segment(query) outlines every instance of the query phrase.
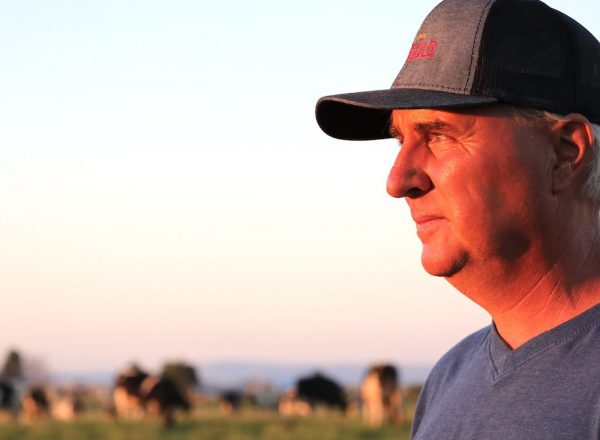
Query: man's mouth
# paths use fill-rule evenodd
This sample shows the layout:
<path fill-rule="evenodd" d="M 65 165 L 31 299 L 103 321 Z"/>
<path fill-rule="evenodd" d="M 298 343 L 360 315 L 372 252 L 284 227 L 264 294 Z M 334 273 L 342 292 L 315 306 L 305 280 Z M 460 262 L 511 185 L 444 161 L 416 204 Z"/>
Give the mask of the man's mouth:
<path fill-rule="evenodd" d="M 438 227 L 440 223 L 446 220 L 444 217 L 437 215 L 426 214 L 428 215 L 422 215 L 414 216 L 413 219 L 417 227 L 417 231 L 418 233 L 422 232 L 426 232 Z"/>

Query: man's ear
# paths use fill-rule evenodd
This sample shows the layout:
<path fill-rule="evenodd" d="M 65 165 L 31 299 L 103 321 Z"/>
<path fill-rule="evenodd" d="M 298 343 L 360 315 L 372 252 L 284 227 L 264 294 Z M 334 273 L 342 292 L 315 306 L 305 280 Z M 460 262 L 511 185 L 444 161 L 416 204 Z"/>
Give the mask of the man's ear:
<path fill-rule="evenodd" d="M 583 177 L 591 157 L 594 139 L 594 134 L 591 124 L 587 118 L 579 114 L 569 114 L 563 118 L 552 127 L 556 134 L 554 146 L 555 160 L 552 172 L 552 188 L 555 194 L 561 192 Z"/>

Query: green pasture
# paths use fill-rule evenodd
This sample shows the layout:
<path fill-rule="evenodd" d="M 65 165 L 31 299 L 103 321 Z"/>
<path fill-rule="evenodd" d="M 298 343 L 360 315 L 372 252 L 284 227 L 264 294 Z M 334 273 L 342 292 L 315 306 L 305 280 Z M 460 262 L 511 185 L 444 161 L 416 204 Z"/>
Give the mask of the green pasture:
<path fill-rule="evenodd" d="M 410 430 L 409 422 L 394 426 L 386 426 L 376 429 L 365 426 L 358 416 L 344 416 L 338 413 L 324 412 L 307 417 L 283 417 L 273 412 L 259 411 L 243 411 L 237 415 L 226 416 L 216 412 L 199 412 L 186 416 L 180 416 L 176 425 L 171 428 L 164 428 L 158 419 L 148 419 L 137 422 L 113 420 L 102 414 L 90 414 L 71 422 L 61 422 L 50 420 L 40 420 L 28 423 L 6 421 L 0 424 L 0 440 L 133 440 L 152 440 L 156 439 L 179 440 L 205 439 L 210 440 L 281 439 L 341 440 L 364 439 L 408 439 Z"/>
<path fill-rule="evenodd" d="M 385 439 L 404 440 L 409 439 L 411 419 L 419 392 L 419 387 L 411 387 L 403 390 L 405 422 L 397 425 L 384 424 L 382 428 L 372 428 L 363 424 L 358 407 L 353 406 L 346 415 L 319 406 L 314 414 L 306 417 L 288 417 L 279 415 L 275 410 L 262 410 L 245 402 L 239 412 L 227 416 L 220 411 L 218 398 L 197 396 L 194 400 L 194 410 L 188 414 L 177 414 L 175 427 L 165 428 L 159 419 L 152 417 L 139 421 L 117 420 L 107 414 L 105 402 L 92 398 L 86 402 L 87 413 L 72 422 L 61 422 L 47 418 L 30 422 L 15 422 L 0 416 L 0 440 L 180 440 L 248 440 L 252 439 L 281 440 L 326 440 Z"/>

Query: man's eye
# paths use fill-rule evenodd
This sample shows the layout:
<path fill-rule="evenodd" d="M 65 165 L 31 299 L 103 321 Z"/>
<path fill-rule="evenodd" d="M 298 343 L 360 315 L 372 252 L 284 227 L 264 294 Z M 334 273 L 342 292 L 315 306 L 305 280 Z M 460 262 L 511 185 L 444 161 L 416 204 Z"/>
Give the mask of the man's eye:
<path fill-rule="evenodd" d="M 450 138 L 448 136 L 442 133 L 432 133 L 430 137 L 434 140 L 440 141 L 447 140 Z"/>

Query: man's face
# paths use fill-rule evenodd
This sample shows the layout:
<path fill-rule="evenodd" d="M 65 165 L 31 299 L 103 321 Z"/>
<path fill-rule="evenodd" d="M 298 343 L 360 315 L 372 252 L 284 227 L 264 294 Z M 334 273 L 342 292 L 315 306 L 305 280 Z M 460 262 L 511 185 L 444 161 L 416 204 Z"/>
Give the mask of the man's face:
<path fill-rule="evenodd" d="M 551 188 L 551 161 L 550 132 L 538 124 L 518 122 L 501 106 L 465 111 L 420 110 L 395 110 L 392 115 L 392 129 L 402 145 L 388 178 L 387 192 L 394 197 L 405 197 L 417 228 L 417 234 L 423 244 L 422 265 L 432 275 L 450 277 L 469 268 L 492 268 L 496 264 L 505 269 L 516 262 L 532 246 L 543 245 L 543 236 L 548 233 L 548 219 L 555 208 Z"/>

